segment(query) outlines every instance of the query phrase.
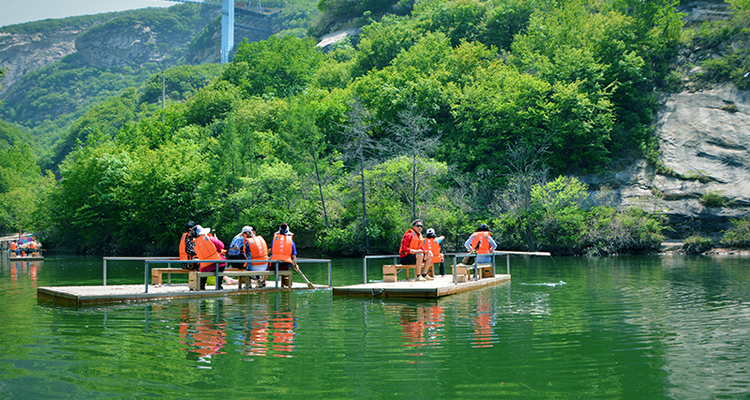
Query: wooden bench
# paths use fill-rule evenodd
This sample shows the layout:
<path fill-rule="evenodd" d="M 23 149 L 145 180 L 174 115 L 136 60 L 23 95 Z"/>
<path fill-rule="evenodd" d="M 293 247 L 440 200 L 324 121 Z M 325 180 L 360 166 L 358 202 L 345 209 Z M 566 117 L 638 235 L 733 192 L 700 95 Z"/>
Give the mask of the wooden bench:
<path fill-rule="evenodd" d="M 416 265 L 405 265 L 397 264 L 393 265 L 383 265 L 383 282 L 398 282 L 397 274 L 402 270 L 406 270 L 406 280 L 410 279 L 409 278 L 409 269 L 414 270 L 415 276 L 416 278 Z M 434 278 L 434 265 L 431 265 L 428 270 L 428 275 Z"/>
<path fill-rule="evenodd" d="M 171 284 L 171 274 L 186 274 L 192 271 L 188 269 L 178 268 L 151 268 L 151 278 L 152 284 L 157 285 L 163 285 L 163 280 L 162 275 L 167 273 L 168 279 L 168 284 Z"/>
<path fill-rule="evenodd" d="M 454 276 L 456 274 L 456 282 L 467 282 L 472 279 L 472 274 L 477 280 L 481 279 L 494 277 L 492 264 L 475 264 L 467 265 L 460 263 L 455 266 Z"/>
<path fill-rule="evenodd" d="M 241 289 L 244 282 L 246 289 L 250 289 L 250 278 L 256 276 L 268 276 L 275 275 L 275 271 L 248 271 L 244 269 L 228 268 L 221 272 L 217 273 L 219 277 L 227 276 L 239 278 L 238 284 L 238 288 Z M 192 291 L 200 291 L 200 278 L 203 277 L 217 276 L 215 271 L 202 272 L 191 270 L 189 276 L 189 289 Z M 280 270 L 278 272 L 281 283 L 281 287 L 287 287 L 291 288 L 293 270 Z"/>

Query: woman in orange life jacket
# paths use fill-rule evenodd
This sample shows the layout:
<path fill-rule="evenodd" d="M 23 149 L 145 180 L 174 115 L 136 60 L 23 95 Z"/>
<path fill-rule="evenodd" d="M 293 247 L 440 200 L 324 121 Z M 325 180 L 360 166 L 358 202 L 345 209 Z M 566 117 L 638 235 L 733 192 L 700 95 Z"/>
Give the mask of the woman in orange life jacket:
<path fill-rule="evenodd" d="M 466 249 L 470 252 L 477 250 L 476 264 L 480 264 L 491 263 L 491 255 L 497 247 L 497 245 L 490 235 L 489 227 L 485 224 L 481 224 L 477 229 L 477 231 L 473 233 L 465 243 Z"/>
<path fill-rule="evenodd" d="M 444 260 L 444 255 L 441 251 L 441 243 L 445 238 L 444 236 L 436 237 L 435 229 L 429 228 L 425 236 L 424 245 L 425 249 L 426 249 L 432 253 L 432 260 L 433 266 L 439 265 L 439 271 L 440 275 L 445 276 L 445 271 L 443 262 Z"/>
<path fill-rule="evenodd" d="M 412 222 L 411 228 L 404 233 L 399 251 L 400 259 L 400 264 L 405 265 L 415 265 L 415 281 L 434 280 L 427 273 L 432 263 L 432 253 L 425 249 L 421 234 L 423 228 L 423 224 L 422 220 L 418 219 Z"/>
<path fill-rule="evenodd" d="M 289 230 L 287 223 L 282 223 L 278 232 L 273 235 L 270 260 L 278 260 L 283 262 L 278 263 L 278 270 L 288 270 L 292 267 L 292 263 L 296 260 L 297 256 L 296 246 L 292 239 L 293 234 Z M 276 268 L 273 263 L 269 263 L 268 270 L 272 270 Z"/>
<path fill-rule="evenodd" d="M 196 225 L 193 231 L 194 239 L 194 249 L 199 260 L 223 260 L 220 254 L 224 248 L 224 244 L 217 238 L 209 234 L 211 230 L 210 228 L 204 228 L 200 225 Z M 211 272 L 216 270 L 217 264 L 220 272 L 225 269 L 226 263 L 206 262 L 200 262 L 200 272 Z M 200 290 L 205 290 L 206 277 L 200 277 Z M 219 283 L 219 290 L 223 289 L 221 283 Z"/>
<path fill-rule="evenodd" d="M 191 233 L 196 225 L 194 221 L 189 221 L 185 227 L 186 231 L 182 234 L 179 245 L 179 250 L 180 260 L 189 260 L 193 259 L 196 255 L 194 249 L 194 245 L 193 238 Z M 182 269 L 198 270 L 198 265 L 195 263 L 182 263 Z"/>

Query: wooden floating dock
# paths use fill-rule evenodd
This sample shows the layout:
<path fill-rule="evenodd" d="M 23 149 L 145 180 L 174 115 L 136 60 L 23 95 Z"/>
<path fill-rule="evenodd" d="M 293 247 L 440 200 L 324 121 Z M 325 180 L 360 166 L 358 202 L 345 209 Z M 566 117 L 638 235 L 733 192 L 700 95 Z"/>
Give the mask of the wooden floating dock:
<path fill-rule="evenodd" d="M 47 304 L 79 307 L 86 306 L 130 302 L 216 297 L 230 295 L 240 295 L 256 293 L 264 293 L 295 290 L 310 290 L 305 283 L 293 283 L 291 288 L 275 288 L 273 281 L 269 281 L 265 288 L 238 289 L 236 285 L 223 284 L 224 290 L 213 290 L 207 286 L 207 290 L 199 291 L 191 291 L 187 284 L 157 285 L 150 285 L 147 294 L 144 290 L 144 285 L 73 286 L 55 287 L 38 287 L 37 292 L 37 299 L 40 304 Z M 315 289 L 327 289 L 328 286 L 316 286 Z"/>
<path fill-rule="evenodd" d="M 437 276 L 431 281 L 402 280 L 397 282 L 379 282 L 337 287 L 332 288 L 333 295 L 356 297 L 402 298 L 437 298 L 495 285 L 510 281 L 512 275 L 506 274 L 497 274 L 492 277 L 460 283 L 453 283 L 453 275 Z"/>
<path fill-rule="evenodd" d="M 39 261 L 44 260 L 44 256 L 12 256 L 14 257 L 9 257 L 10 262 L 14 262 L 33 261 Z"/>

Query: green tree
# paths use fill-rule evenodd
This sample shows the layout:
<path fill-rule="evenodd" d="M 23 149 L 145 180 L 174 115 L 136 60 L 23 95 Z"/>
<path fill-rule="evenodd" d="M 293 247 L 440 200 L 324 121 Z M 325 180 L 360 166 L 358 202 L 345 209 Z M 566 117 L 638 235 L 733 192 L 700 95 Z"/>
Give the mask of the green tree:
<path fill-rule="evenodd" d="M 246 96 L 271 96 L 284 97 L 302 92 L 312 81 L 319 66 L 325 57 L 316 47 L 314 41 L 301 39 L 291 36 L 286 36 L 282 38 L 272 36 L 264 41 L 250 43 L 246 41 L 240 43 L 231 64 L 227 66 L 222 75 L 222 79 L 240 87 Z"/>

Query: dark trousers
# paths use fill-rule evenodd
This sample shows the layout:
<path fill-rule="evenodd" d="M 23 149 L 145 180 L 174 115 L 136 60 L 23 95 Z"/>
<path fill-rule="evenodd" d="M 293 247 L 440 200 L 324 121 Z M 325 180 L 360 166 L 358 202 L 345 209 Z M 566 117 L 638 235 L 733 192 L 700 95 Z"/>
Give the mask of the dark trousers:
<path fill-rule="evenodd" d="M 200 280 L 200 290 L 205 290 L 205 286 L 207 281 L 207 277 L 201 277 Z M 220 276 L 218 279 L 219 279 L 218 284 L 219 282 L 219 289 L 222 289 L 222 285 L 223 277 Z M 219 267 L 219 272 L 223 272 L 225 269 L 225 267 Z"/>

